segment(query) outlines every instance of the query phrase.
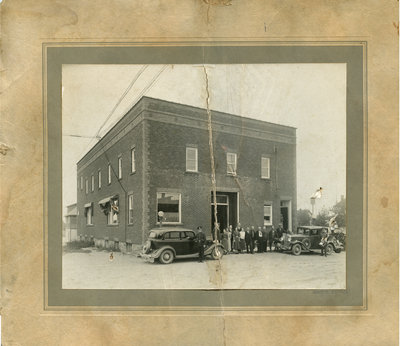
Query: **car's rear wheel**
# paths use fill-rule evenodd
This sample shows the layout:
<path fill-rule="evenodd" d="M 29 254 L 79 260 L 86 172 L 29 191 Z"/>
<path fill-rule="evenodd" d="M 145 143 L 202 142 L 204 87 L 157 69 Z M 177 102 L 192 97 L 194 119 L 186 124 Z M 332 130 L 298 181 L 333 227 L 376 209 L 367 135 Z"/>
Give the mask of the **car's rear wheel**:
<path fill-rule="evenodd" d="M 334 250 L 336 254 L 337 253 L 341 253 L 341 250 L 343 250 L 339 248 Z"/>
<path fill-rule="evenodd" d="M 331 244 L 327 244 L 326 247 L 326 254 L 329 255 L 333 253 L 334 249 L 333 245 Z"/>
<path fill-rule="evenodd" d="M 224 254 L 224 250 L 220 247 L 216 246 L 212 251 L 211 256 L 214 260 L 217 260 L 222 258 Z"/>
<path fill-rule="evenodd" d="M 169 264 L 173 262 L 174 258 L 174 254 L 172 250 L 169 249 L 165 249 L 161 254 L 159 258 L 159 261 L 163 264 Z"/>
<path fill-rule="evenodd" d="M 300 244 L 296 244 L 292 246 L 292 251 L 293 255 L 296 255 L 297 256 L 301 254 L 302 250 L 302 249 Z"/>

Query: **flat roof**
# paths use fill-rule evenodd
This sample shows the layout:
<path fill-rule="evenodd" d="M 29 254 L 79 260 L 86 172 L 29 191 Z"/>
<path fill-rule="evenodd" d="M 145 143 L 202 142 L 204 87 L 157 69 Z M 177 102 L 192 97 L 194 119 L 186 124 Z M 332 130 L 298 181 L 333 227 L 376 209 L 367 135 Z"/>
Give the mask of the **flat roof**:
<path fill-rule="evenodd" d="M 179 116 L 190 121 L 201 121 L 206 122 L 206 118 L 202 119 L 198 118 L 199 113 L 206 116 L 208 109 L 166 100 L 146 96 L 142 96 L 134 106 L 118 120 L 116 124 L 102 136 L 100 140 L 90 148 L 86 154 L 77 162 L 77 166 L 102 143 L 108 137 L 117 133 L 116 130 L 123 122 L 129 122 L 135 119 L 145 110 L 159 112 L 168 117 Z M 243 127 L 247 126 L 249 130 L 258 131 L 268 131 L 274 133 L 281 131 L 283 136 L 293 138 L 295 138 L 295 134 L 296 128 L 291 126 L 283 125 L 260 120 L 246 117 L 239 115 L 209 109 L 214 117 L 213 123 L 220 123 L 227 127 Z M 157 119 L 148 119 L 150 120 L 157 121 Z M 139 107 L 143 107 L 140 112 Z M 128 120 L 129 116 L 133 119 Z M 173 111 L 168 113 L 168 110 Z"/>

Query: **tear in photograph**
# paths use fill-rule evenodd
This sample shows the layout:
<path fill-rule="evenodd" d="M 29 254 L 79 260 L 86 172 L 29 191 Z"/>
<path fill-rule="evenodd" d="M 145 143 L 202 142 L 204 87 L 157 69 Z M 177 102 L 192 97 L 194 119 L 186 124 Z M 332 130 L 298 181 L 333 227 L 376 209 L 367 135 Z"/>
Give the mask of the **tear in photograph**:
<path fill-rule="evenodd" d="M 346 289 L 346 63 L 299 64 L 136 65 L 62 65 L 62 172 L 63 178 L 62 289 Z"/>

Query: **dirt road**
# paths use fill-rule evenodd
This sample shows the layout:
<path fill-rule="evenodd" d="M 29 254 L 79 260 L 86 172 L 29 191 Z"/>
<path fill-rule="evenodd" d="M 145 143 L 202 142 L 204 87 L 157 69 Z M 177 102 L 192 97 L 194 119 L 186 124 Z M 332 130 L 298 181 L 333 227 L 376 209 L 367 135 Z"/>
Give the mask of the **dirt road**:
<path fill-rule="evenodd" d="M 93 249 L 86 249 L 80 252 L 72 252 L 63 254 L 63 288 L 80 289 L 185 289 L 211 289 L 215 288 L 236 289 L 345 289 L 345 265 L 346 253 L 334 254 L 327 257 L 322 257 L 317 253 L 312 253 L 295 256 L 286 253 L 238 254 L 230 254 L 223 257 L 221 261 L 207 260 L 203 263 L 199 263 L 195 260 L 177 260 L 167 266 L 157 263 L 147 263 L 135 256 L 119 253 L 113 253 L 113 259 L 110 261 L 110 252 Z"/>

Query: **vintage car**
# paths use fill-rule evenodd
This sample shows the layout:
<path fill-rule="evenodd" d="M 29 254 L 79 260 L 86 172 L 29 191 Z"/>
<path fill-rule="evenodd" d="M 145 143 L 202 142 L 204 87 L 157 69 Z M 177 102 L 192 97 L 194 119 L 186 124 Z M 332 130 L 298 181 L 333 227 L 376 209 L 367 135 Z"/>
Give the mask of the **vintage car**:
<path fill-rule="evenodd" d="M 193 230 L 180 228 L 162 228 L 152 229 L 149 234 L 148 238 L 143 247 L 142 252 L 138 255 L 147 261 L 152 262 L 157 259 L 163 264 L 167 264 L 172 263 L 174 259 L 193 258 L 198 258 L 199 254 L 199 245 L 197 239 L 196 234 Z M 204 256 L 210 255 L 214 259 L 221 259 L 224 253 L 224 249 L 222 245 L 207 239 L 204 250 Z"/>
<path fill-rule="evenodd" d="M 316 226 L 301 226 L 297 228 L 296 233 L 285 233 L 280 239 L 280 244 L 281 250 L 286 251 L 291 251 L 295 256 L 299 255 L 303 252 L 309 252 L 313 250 L 321 250 L 321 241 L 324 235 L 328 233 L 328 227 Z M 342 244 L 338 241 L 334 235 L 329 235 L 326 240 L 326 254 L 332 254 L 333 252 L 340 253 L 343 248 Z"/>

